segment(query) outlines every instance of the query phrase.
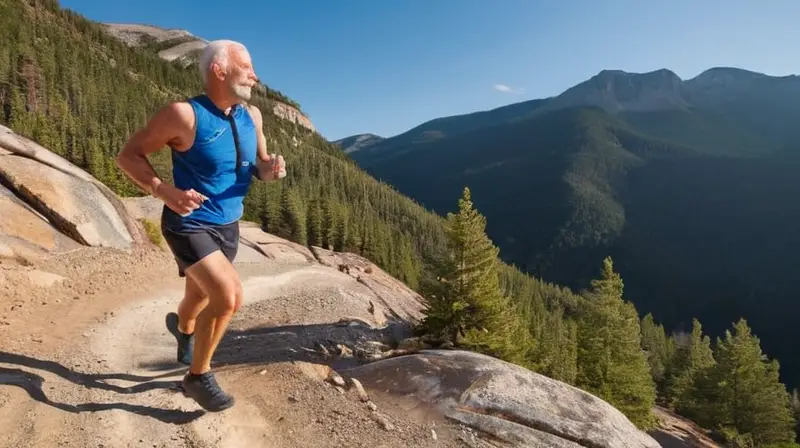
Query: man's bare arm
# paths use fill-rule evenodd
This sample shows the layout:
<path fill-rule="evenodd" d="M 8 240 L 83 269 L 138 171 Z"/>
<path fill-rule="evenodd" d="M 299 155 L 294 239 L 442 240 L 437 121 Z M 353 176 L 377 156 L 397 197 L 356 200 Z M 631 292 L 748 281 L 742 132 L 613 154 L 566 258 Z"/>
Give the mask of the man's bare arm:
<path fill-rule="evenodd" d="M 134 183 L 147 192 L 157 197 L 158 189 L 163 183 L 148 160 L 147 156 L 163 148 L 168 144 L 179 145 L 186 130 L 193 129 L 193 116 L 190 106 L 185 103 L 172 103 L 158 110 L 143 128 L 137 131 L 128 141 L 116 158 L 116 164 Z"/>
<path fill-rule="evenodd" d="M 260 110 L 256 107 L 251 105 L 248 109 L 254 122 L 256 128 L 257 142 L 257 157 L 255 174 L 261 181 L 269 181 L 279 179 L 286 176 L 285 167 L 285 162 L 282 156 L 274 154 L 269 154 L 267 150 L 267 142 L 263 130 L 263 118 Z"/>
<path fill-rule="evenodd" d="M 248 108 L 255 124 L 257 137 L 257 156 L 259 160 L 266 161 L 271 160 L 267 150 L 267 142 L 263 130 L 263 119 L 261 111 L 256 106 L 250 105 Z"/>

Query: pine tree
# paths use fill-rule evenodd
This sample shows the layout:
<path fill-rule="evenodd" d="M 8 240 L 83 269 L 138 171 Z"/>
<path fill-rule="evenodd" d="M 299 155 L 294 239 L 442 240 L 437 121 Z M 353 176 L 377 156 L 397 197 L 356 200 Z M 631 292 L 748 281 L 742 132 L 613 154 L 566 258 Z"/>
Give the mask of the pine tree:
<path fill-rule="evenodd" d="M 537 371 L 547 376 L 570 384 L 574 384 L 577 373 L 577 326 L 574 320 L 564 318 L 563 308 L 559 307 L 551 313 L 541 313 L 543 320 L 540 331 L 536 332 L 535 362 Z"/>
<path fill-rule="evenodd" d="M 791 402 L 791 407 L 793 415 L 795 422 L 795 433 L 800 435 L 800 395 L 797 388 L 792 390 L 791 399 L 790 404 Z"/>
<path fill-rule="evenodd" d="M 315 198 L 310 201 L 307 216 L 307 221 L 308 241 L 309 245 L 318 246 L 322 246 L 322 211 L 319 200 Z"/>
<path fill-rule="evenodd" d="M 486 220 L 473 206 L 469 189 L 465 188 L 458 202 L 459 210 L 456 214 L 450 213 L 447 218 L 448 252 L 438 263 L 437 280 L 431 285 L 426 285 L 430 308 L 422 324 L 426 332 L 446 339 L 463 347 L 514 362 L 525 364 L 531 342 L 527 330 L 516 315 L 507 297 L 503 294 L 499 284 L 497 265 L 498 250 L 485 233 Z"/>
<path fill-rule="evenodd" d="M 276 235 L 304 245 L 307 243 L 306 222 L 305 216 L 299 195 L 296 189 L 288 188 L 284 188 L 281 193 L 280 210 L 280 218 L 279 223 L 275 231 Z"/>
<path fill-rule="evenodd" d="M 334 204 L 331 195 L 323 195 L 321 207 L 322 219 L 321 231 L 322 247 L 326 249 L 333 249 L 336 231 L 336 224 Z"/>
<path fill-rule="evenodd" d="M 335 235 L 333 243 L 333 250 L 339 252 L 344 252 L 349 232 L 348 220 L 346 215 L 345 215 L 340 208 L 340 212 L 338 215 L 336 220 Z M 382 264 L 377 259 L 378 264 Z"/>
<path fill-rule="evenodd" d="M 671 339 L 667 337 L 663 325 L 655 323 L 654 318 L 650 312 L 641 319 L 642 347 L 645 350 L 653 379 L 656 385 L 659 395 L 663 395 L 665 372 L 668 364 L 673 355 L 674 347 Z"/>
<path fill-rule="evenodd" d="M 577 385 L 607 401 L 626 415 L 634 424 L 643 429 L 651 427 L 655 422 L 650 409 L 655 405 L 656 392 L 645 352 L 641 348 L 641 329 L 638 316 L 633 305 L 623 300 L 623 282 L 619 274 L 614 272 L 612 259 L 608 256 L 604 261 L 601 279 L 592 280 L 590 290 L 585 293 L 587 300 L 586 307 L 578 333 L 578 371 L 576 381 Z"/>
<path fill-rule="evenodd" d="M 697 414 L 698 423 L 719 429 L 730 438 L 752 442 L 756 446 L 794 442 L 795 435 L 794 429 L 795 423 L 791 405 L 791 397 L 779 379 L 779 366 L 777 361 L 767 359 L 761 350 L 758 338 L 752 334 L 749 327 L 744 319 L 740 319 L 734 326 L 734 332 L 726 331 L 724 339 L 717 342 L 717 348 L 715 352 L 716 365 L 708 371 L 707 377 L 703 381 L 707 390 L 711 390 L 714 394 L 709 394 L 702 411 Z"/>
<path fill-rule="evenodd" d="M 703 382 L 704 377 L 709 369 L 716 364 L 711 346 L 710 338 L 702 333 L 702 325 L 695 317 L 693 321 L 692 332 L 685 341 L 676 343 L 675 354 L 665 374 L 665 394 L 668 405 L 675 408 L 677 412 L 692 418 L 703 412 L 704 407 L 711 393 Z"/>

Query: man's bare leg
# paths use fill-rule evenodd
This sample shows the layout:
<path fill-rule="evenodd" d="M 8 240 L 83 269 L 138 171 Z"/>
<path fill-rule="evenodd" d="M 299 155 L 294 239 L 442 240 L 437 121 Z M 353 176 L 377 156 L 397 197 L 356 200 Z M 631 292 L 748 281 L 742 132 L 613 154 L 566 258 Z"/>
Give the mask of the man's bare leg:
<path fill-rule="evenodd" d="M 243 292 L 239 275 L 231 265 L 231 272 L 230 277 L 235 279 L 236 288 L 235 293 L 235 302 L 231 312 L 224 320 L 224 324 L 219 318 L 215 323 L 213 335 L 211 339 L 212 341 L 212 345 L 210 351 L 212 358 L 225 332 L 232 317 L 240 308 L 243 298 Z"/>
<path fill-rule="evenodd" d="M 198 283 L 191 277 L 187 276 L 186 279 L 184 297 L 178 307 L 177 313 L 179 317 L 179 329 L 182 333 L 189 334 L 194 333 L 196 320 L 208 303 L 208 297 Z"/>
<path fill-rule="evenodd" d="M 241 301 L 242 290 L 238 274 L 230 262 L 221 251 L 215 251 L 185 270 L 187 278 L 192 278 L 208 296 L 208 304 L 197 317 L 194 332 L 194 353 L 189 373 L 184 379 L 184 388 L 187 394 L 208 410 L 216 411 L 225 409 L 233 405 L 233 398 L 221 390 L 210 372 L 210 366 L 214 351 L 222 338 L 234 313 Z"/>
<path fill-rule="evenodd" d="M 184 296 L 178 307 L 177 313 L 173 312 L 168 313 L 166 317 L 166 325 L 171 334 L 175 337 L 177 344 L 177 358 L 178 362 L 188 365 L 192 363 L 194 340 L 194 330 L 197 317 L 207 305 L 208 301 L 208 297 L 197 282 L 187 275 L 185 283 L 185 291 Z"/>
<path fill-rule="evenodd" d="M 195 345 L 194 356 L 191 369 L 191 373 L 200 374 L 210 371 L 210 364 L 213 353 L 220 341 L 235 311 L 237 303 L 241 300 L 242 291 L 238 274 L 233 266 L 221 251 L 215 251 L 187 269 L 185 274 L 197 283 L 208 296 L 208 305 L 199 313 L 195 326 Z"/>

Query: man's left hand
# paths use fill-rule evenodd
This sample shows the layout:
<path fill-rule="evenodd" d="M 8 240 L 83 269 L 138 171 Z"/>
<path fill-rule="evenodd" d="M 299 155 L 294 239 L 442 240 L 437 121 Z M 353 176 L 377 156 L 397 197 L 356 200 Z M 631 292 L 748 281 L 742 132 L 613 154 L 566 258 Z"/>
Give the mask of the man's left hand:
<path fill-rule="evenodd" d="M 267 160 L 258 159 L 257 166 L 259 179 L 266 182 L 280 179 L 286 177 L 286 166 L 285 161 L 282 155 L 270 154 Z"/>

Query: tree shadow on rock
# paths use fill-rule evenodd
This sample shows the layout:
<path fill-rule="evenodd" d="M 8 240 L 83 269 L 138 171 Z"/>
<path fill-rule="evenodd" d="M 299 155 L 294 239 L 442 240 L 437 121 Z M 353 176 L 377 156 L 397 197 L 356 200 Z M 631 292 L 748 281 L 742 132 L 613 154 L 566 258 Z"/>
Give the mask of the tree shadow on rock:
<path fill-rule="evenodd" d="M 135 394 L 160 389 L 181 392 L 179 381 L 151 381 L 184 372 L 185 369 L 152 376 L 144 376 L 112 373 L 108 374 L 85 374 L 73 371 L 54 361 L 41 360 L 24 355 L 5 352 L 0 352 L 0 363 L 3 363 L 47 371 L 75 384 L 81 386 L 124 394 Z M 93 412 L 116 409 L 154 418 L 166 423 L 183 424 L 191 422 L 204 414 L 201 410 L 190 412 L 117 402 L 113 403 L 88 403 L 73 405 L 56 402 L 49 399 L 43 390 L 44 378 L 37 374 L 17 368 L 0 367 L 0 384 L 19 387 L 26 391 L 32 399 L 70 413 Z M 104 380 L 121 380 L 139 383 L 129 387 L 124 387 L 104 382 Z"/>

